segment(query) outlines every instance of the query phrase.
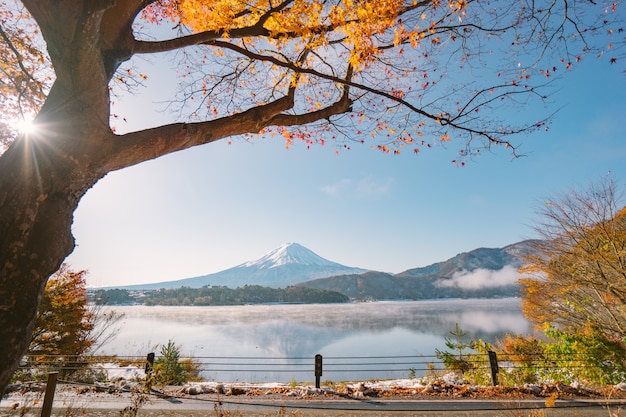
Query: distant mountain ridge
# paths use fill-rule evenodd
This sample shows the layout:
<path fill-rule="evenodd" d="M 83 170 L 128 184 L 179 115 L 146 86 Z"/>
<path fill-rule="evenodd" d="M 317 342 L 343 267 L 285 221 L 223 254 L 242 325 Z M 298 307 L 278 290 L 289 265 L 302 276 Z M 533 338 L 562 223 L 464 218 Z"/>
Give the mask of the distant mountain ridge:
<path fill-rule="evenodd" d="M 499 248 L 478 248 L 468 252 L 461 253 L 445 261 L 436 263 L 426 267 L 410 269 L 394 275 L 400 277 L 415 277 L 435 275 L 441 278 L 450 278 L 453 274 L 463 270 L 472 271 L 477 269 L 500 270 L 509 264 L 519 269 L 522 263 L 521 257 L 532 252 L 533 240 L 527 240 Z"/>
<path fill-rule="evenodd" d="M 480 248 L 459 254 L 448 260 L 423 267 L 410 269 L 397 274 L 370 271 L 360 274 L 350 274 L 313 280 L 298 284 L 310 288 L 330 290 L 340 292 L 351 298 L 386 300 L 409 299 L 414 300 L 440 298 L 479 298 L 516 297 L 520 295 L 517 281 L 520 276 L 518 270 L 522 265 L 522 257 L 533 252 L 534 241 L 527 240 L 501 248 Z"/>
<path fill-rule="evenodd" d="M 184 286 L 192 288 L 199 288 L 207 285 L 212 286 L 225 286 L 231 288 L 235 288 L 247 285 L 258 285 L 275 288 L 282 288 L 309 280 L 343 274 L 355 274 L 364 273 L 366 269 L 345 266 L 328 260 L 321 257 L 305 247 L 297 243 L 286 243 L 257 260 L 247 262 L 223 271 L 202 276 L 164 282 L 126 286 L 117 288 L 134 290 L 143 289 L 148 290 L 166 288 L 176 288 Z"/>

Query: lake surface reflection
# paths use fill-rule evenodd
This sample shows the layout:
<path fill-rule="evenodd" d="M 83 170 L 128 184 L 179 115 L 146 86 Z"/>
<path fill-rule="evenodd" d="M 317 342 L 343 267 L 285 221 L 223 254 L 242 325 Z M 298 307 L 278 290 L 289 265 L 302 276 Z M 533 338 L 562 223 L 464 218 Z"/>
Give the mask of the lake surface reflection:
<path fill-rule="evenodd" d="M 170 339 L 180 346 L 183 356 L 206 357 L 253 357 L 268 358 L 267 367 L 272 368 L 273 360 L 281 361 L 290 358 L 310 358 L 310 364 L 317 353 L 327 357 L 426 356 L 433 356 L 436 348 L 445 349 L 444 340 L 457 323 L 472 338 L 494 342 L 507 333 L 526 334 L 532 330 L 521 311 L 521 300 L 510 298 L 490 300 L 479 299 L 333 304 L 224 306 L 193 307 L 137 306 L 107 307 L 125 314 L 120 333 L 117 338 L 103 347 L 100 353 L 115 354 L 122 356 L 142 356 L 151 351 L 159 352 L 155 345 L 166 344 Z M 231 372 L 209 369 L 202 376 L 224 382 L 241 381 L 268 381 L 285 382 L 289 380 L 308 381 L 314 380 L 311 373 L 286 374 L 282 372 Z M 375 375 L 324 373 L 324 380 L 384 378 L 406 377 L 409 366 L 400 373 L 396 372 L 379 373 Z"/>

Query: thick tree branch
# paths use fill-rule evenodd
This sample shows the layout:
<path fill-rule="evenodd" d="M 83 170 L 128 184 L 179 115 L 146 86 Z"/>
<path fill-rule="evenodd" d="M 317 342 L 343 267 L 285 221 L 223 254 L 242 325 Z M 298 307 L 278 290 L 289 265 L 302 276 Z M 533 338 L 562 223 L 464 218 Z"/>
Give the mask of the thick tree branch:
<path fill-rule="evenodd" d="M 271 32 L 261 26 L 256 25 L 243 28 L 229 30 L 228 32 L 222 31 L 205 31 L 197 33 L 160 41 L 155 41 L 133 40 L 131 48 L 133 53 L 140 54 L 148 54 L 172 51 L 191 46 L 207 44 L 222 38 L 238 39 L 256 37 L 271 37 Z M 301 35 L 286 33 L 281 33 L 281 37 L 292 38 L 301 37 Z M 329 31 L 333 29 L 329 27 L 324 30 Z"/>
<path fill-rule="evenodd" d="M 145 41 L 135 40 L 132 45 L 132 53 L 143 54 L 165 52 L 179 49 L 190 46 L 202 44 L 214 40 L 226 37 L 236 39 L 255 37 L 267 37 L 271 35 L 270 31 L 264 28 L 265 23 L 273 14 L 285 9 L 294 0 L 287 0 L 274 7 L 269 9 L 261 15 L 255 24 L 247 27 L 228 29 L 230 30 L 205 31 L 162 41 Z M 289 36 L 294 37 L 299 36 L 294 34 L 280 34 L 283 36 Z"/>
<path fill-rule="evenodd" d="M 116 138 L 105 164 L 106 171 L 119 169 L 174 152 L 200 145 L 213 142 L 227 137 L 249 133 L 258 133 L 261 129 L 276 123 L 272 122 L 277 115 L 293 107 L 293 97 L 289 95 L 267 104 L 252 108 L 243 112 L 209 121 L 194 123 L 176 123 L 126 134 Z"/>
<path fill-rule="evenodd" d="M 125 1 L 116 1 L 113 7 L 108 8 L 103 15 L 101 23 L 101 46 L 105 59 L 111 60 L 107 65 L 107 70 L 111 76 L 117 67 L 118 62 L 128 59 L 131 55 L 131 51 L 134 40 L 132 30 L 132 25 L 138 14 L 148 5 L 155 0 L 127 0 Z"/>

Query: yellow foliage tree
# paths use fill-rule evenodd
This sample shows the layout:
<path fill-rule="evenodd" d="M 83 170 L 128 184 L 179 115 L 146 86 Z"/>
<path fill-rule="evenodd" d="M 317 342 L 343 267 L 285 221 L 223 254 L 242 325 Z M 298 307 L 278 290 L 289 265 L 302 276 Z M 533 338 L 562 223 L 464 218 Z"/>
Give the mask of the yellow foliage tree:
<path fill-rule="evenodd" d="M 521 280 L 523 287 L 523 311 L 528 319 L 540 325 L 549 324 L 558 325 L 566 329 L 581 331 L 586 328 L 594 329 L 609 340 L 621 340 L 626 342 L 626 208 L 619 208 L 615 182 L 608 178 L 598 184 L 593 184 L 583 191 L 571 190 L 546 203 L 540 213 L 543 221 L 536 227 L 543 239 L 537 243 L 538 252 L 528 258 L 529 264 L 523 270 L 527 276 Z"/>
<path fill-rule="evenodd" d="M 97 341 L 91 337 L 95 326 L 96 316 L 93 311 L 89 309 L 85 283 L 86 271 L 73 271 L 64 263 L 59 271 L 55 272 L 48 281 L 42 298 L 32 339 L 29 349 L 29 354 L 36 355 L 56 355 L 79 356 L 88 351 Z"/>

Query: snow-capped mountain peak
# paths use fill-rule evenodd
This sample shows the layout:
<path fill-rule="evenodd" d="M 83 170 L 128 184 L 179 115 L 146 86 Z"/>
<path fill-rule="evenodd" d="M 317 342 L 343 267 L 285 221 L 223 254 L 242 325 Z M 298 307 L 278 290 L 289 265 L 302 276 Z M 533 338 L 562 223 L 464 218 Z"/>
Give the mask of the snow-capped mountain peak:
<path fill-rule="evenodd" d="M 192 288 L 198 288 L 206 285 L 236 288 L 245 285 L 258 285 L 276 288 L 285 287 L 313 279 L 329 277 L 335 275 L 364 273 L 366 269 L 349 267 L 324 259 L 298 243 L 286 243 L 257 260 L 247 262 L 220 272 L 180 280 L 124 287 L 128 289 L 141 289 L 178 288 L 184 286 Z"/>
<path fill-rule="evenodd" d="M 337 265 L 336 263 L 327 260 L 319 256 L 310 250 L 297 243 L 285 243 L 267 254 L 258 260 L 246 262 L 243 266 L 250 267 L 256 267 L 260 269 L 269 269 L 284 265 L 292 264 L 305 265 L 330 266 Z"/>

